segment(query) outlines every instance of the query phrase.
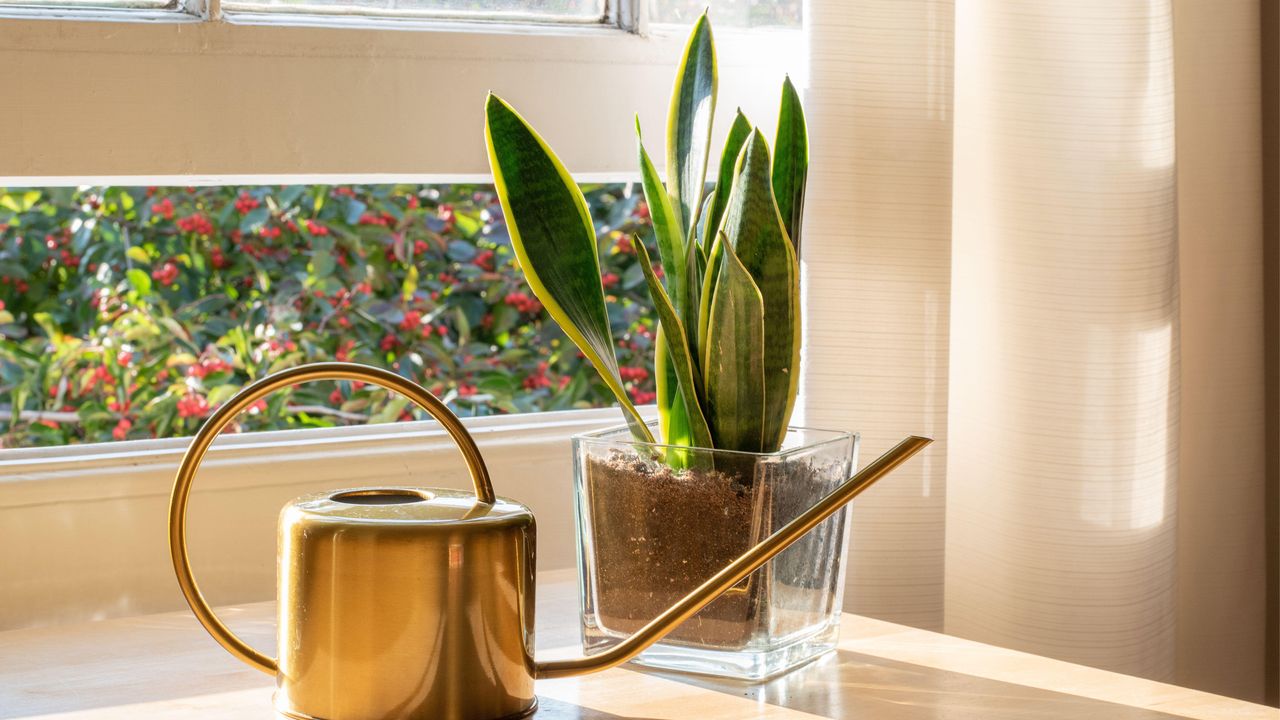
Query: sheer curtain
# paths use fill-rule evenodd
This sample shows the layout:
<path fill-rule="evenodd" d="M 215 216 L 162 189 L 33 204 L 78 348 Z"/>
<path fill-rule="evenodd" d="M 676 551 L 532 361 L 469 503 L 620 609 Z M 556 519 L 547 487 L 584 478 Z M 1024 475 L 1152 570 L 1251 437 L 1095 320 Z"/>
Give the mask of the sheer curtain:
<path fill-rule="evenodd" d="M 1074 661 L 1251 699 L 1263 698 L 1266 606 L 1261 127 L 1259 0 L 856 0 L 809 0 L 807 16 L 813 161 L 804 266 L 808 308 L 803 407 L 807 424 L 859 429 L 869 458 L 909 431 L 937 437 L 927 456 L 865 496 L 854 510 L 847 606 L 853 611 Z"/>

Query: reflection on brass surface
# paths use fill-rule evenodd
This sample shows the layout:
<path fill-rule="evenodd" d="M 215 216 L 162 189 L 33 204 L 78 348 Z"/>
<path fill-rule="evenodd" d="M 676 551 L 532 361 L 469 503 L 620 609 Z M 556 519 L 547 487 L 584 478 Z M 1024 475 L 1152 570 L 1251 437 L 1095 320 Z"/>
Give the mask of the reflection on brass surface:
<path fill-rule="evenodd" d="M 603 653 L 588 658 L 542 663 L 533 661 L 535 521 L 527 507 L 495 495 L 477 446 L 457 417 L 425 389 L 389 371 L 345 363 L 321 363 L 289 369 L 249 385 L 213 414 L 193 439 L 176 477 L 169 514 L 170 549 L 179 584 L 196 617 L 221 645 L 240 660 L 277 678 L 276 707 L 285 716 L 310 720 L 376 720 L 398 718 L 489 720 L 527 716 L 534 708 L 533 680 L 595 672 L 626 662 L 760 566 L 929 443 L 926 438 L 910 437 L 862 470 L 819 503 L 739 558 L 630 638 Z M 337 379 L 360 380 L 398 391 L 436 418 L 460 447 L 475 486 L 475 495 L 452 490 L 389 486 L 316 493 L 293 500 L 281 511 L 278 528 L 278 661 L 258 652 L 233 634 L 214 614 L 195 583 L 186 549 L 186 508 L 194 475 L 214 438 L 239 412 L 271 392 L 303 381 Z"/>

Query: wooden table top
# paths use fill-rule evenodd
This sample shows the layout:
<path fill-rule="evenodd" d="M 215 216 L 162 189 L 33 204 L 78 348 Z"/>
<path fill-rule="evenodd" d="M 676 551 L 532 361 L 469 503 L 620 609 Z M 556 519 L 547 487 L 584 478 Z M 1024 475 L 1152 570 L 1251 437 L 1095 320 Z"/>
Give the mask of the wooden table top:
<path fill-rule="evenodd" d="M 537 682 L 540 707 L 535 720 L 709 720 L 851 718 L 871 720 L 1038 720 L 1076 718 L 1095 720 L 1280 720 L 1280 710 L 1008 650 L 853 615 L 845 615 L 838 652 L 771 682 L 749 685 L 623 667 L 590 676 Z M 211 640 L 188 612 L 174 613 L 0 633 L 0 717 L 56 720 L 248 720 L 275 717 L 271 707 L 272 679 L 235 661 Z M 537 623 L 539 658 L 577 654 L 576 581 L 573 575 L 557 570 L 540 576 Z M 224 609 L 222 617 L 242 636 L 263 650 L 274 647 L 274 603 L 260 603 Z"/>

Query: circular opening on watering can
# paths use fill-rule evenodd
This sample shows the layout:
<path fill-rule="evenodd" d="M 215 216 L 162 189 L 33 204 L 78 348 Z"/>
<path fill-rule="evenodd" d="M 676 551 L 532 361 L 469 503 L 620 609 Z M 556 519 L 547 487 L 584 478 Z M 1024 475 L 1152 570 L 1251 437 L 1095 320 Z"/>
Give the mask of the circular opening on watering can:
<path fill-rule="evenodd" d="M 427 492 L 408 489 L 374 489 L 347 491 L 332 495 L 330 499 L 344 503 L 358 505 L 389 505 L 415 503 L 430 500 L 433 496 Z"/>

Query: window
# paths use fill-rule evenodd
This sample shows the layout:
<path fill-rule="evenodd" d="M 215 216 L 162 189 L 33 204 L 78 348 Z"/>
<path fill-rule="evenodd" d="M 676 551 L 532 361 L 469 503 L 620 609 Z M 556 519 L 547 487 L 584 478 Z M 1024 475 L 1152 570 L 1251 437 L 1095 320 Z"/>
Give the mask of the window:
<path fill-rule="evenodd" d="M 345 315 L 357 342 L 342 353 L 352 359 L 394 366 L 421 381 L 434 352 L 451 362 L 458 342 L 483 338 L 460 375 L 442 374 L 439 388 L 461 414 L 477 415 L 581 407 L 613 402 L 574 355 L 560 352 L 543 372 L 530 349 L 559 332 L 542 326 L 529 337 L 496 338 L 480 307 L 500 315 L 523 311 L 514 272 L 470 300 L 466 292 L 445 292 L 440 278 L 474 266 L 465 253 L 505 255 L 501 237 L 486 234 L 484 215 L 497 209 L 468 197 L 489 192 L 482 128 L 483 97 L 489 88 L 510 100 L 537 126 L 579 180 L 593 182 L 597 213 L 641 206 L 624 183 L 636 177 L 633 112 L 637 111 L 649 137 L 661 137 L 672 78 L 685 33 L 671 25 L 644 36 L 598 27 L 541 26 L 516 30 L 474 23 L 440 32 L 393 32 L 371 27 L 288 27 L 226 23 L 124 23 L 104 33 L 99 23 L 0 20 L 0 63 L 15 70 L 8 94 L 22 101 L 0 104 L 0 140 L 3 242 L 1 309 L 0 435 L 7 447 L 185 435 L 193 430 L 201 413 L 271 367 L 272 338 L 305 359 L 338 357 L 339 334 L 299 342 L 312 313 L 335 324 Z M 418 229 L 439 221 L 440 204 L 453 204 L 454 229 L 436 265 L 419 267 L 416 292 L 441 291 L 440 303 L 369 311 L 375 302 L 395 306 L 410 265 L 406 262 L 339 313 L 330 313 L 338 287 L 313 280 L 348 273 L 331 249 L 354 237 L 383 243 L 392 231 L 340 208 L 387 204 L 386 213 L 406 212 L 409 196 L 418 197 Z M 795 43 L 761 43 L 728 26 L 718 36 L 721 108 L 739 106 L 770 133 L 783 70 L 803 71 L 803 52 Z M 354 423 L 398 417 L 383 394 L 341 386 L 306 388 L 244 421 L 244 429 Z M 170 368 L 149 367 L 149 351 L 93 316 L 103 291 L 134 296 L 129 308 L 166 329 L 177 319 L 183 361 Z M 241 269 L 239 297 L 206 302 L 180 297 L 185 283 L 221 282 L 211 244 L 192 215 L 211 222 L 222 258 Z M 16 288 L 31 287 L 49 258 L 46 281 L 63 293 L 83 280 L 79 319 L 54 317 Z M 232 232 L 251 238 L 264 229 L 311 246 L 280 262 L 233 253 Z M 559 0 L 508 2 L 500 5 L 513 13 L 616 14 L 628 3 Z M 622 364 L 647 368 L 645 333 L 626 316 L 615 318 Z M 162 384 L 146 390 L 151 415 L 126 417 L 121 387 L 145 369 Z M 624 296 L 644 297 L 636 267 L 607 246 L 606 264 Z M 417 0 L 413 7 L 457 14 L 463 6 L 494 13 L 497 2 Z M 82 341 L 88 352 L 45 355 L 39 348 L 40 334 Z M 111 84 L 109 95 L 72 91 L 88 72 L 99 78 L 147 78 Z M 500 371 L 479 366 L 491 348 L 512 349 Z M 629 380 L 639 402 L 646 402 L 653 380 L 636 374 Z M 418 311 L 419 337 L 410 344 L 405 311 Z M 573 385 L 569 394 L 537 393 L 565 378 Z M 341 415 L 306 409 L 328 405 L 336 388 Z M 86 383 L 94 385 L 89 410 L 77 403 Z M 14 249 L 20 235 L 27 252 L 49 253 L 38 262 Z M 308 218 L 330 229 L 329 237 L 309 232 Z M 444 327 L 444 336 L 421 337 L 425 326 Z M 307 198 L 323 198 L 323 208 L 301 209 Z M 119 254 L 120 273 L 100 253 Z M 618 230 L 618 219 L 599 221 Z"/>
<path fill-rule="evenodd" d="M 0 448 L 190 435 L 209 412 L 251 379 L 304 361 L 339 359 L 387 367 L 427 386 L 462 416 L 609 406 L 614 398 L 528 290 L 517 267 L 491 185 L 414 185 L 14 188 L 0 191 L 0 432 Z M 652 401 L 652 319 L 631 236 L 647 232 L 647 212 L 638 189 L 627 183 L 584 186 L 601 241 L 602 269 L 622 373 L 637 404 Z M 327 426 L 387 421 L 414 414 L 404 401 L 377 388 L 315 383 L 277 394 L 242 419 L 245 430 Z"/>

